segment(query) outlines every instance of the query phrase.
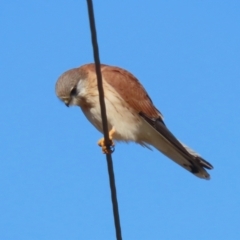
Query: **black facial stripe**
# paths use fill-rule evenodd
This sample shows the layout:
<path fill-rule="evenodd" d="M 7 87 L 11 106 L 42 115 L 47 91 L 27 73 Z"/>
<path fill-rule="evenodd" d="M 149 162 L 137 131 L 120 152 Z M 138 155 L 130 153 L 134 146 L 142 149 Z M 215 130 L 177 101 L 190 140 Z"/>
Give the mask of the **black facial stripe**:
<path fill-rule="evenodd" d="M 76 96 L 77 94 L 77 88 L 75 87 L 71 90 L 70 95 L 71 96 Z"/>

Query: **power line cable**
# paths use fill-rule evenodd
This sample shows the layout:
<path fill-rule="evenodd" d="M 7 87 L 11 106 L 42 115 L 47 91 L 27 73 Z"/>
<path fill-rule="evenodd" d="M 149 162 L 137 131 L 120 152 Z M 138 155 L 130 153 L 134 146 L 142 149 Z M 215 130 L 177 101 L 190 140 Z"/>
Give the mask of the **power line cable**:
<path fill-rule="evenodd" d="M 104 98 L 104 92 L 102 82 L 102 78 L 100 66 L 100 61 L 98 45 L 97 40 L 97 35 L 96 31 L 94 13 L 92 0 L 87 0 L 88 11 L 90 26 L 92 42 L 93 50 L 97 79 L 98 83 L 99 99 L 101 110 L 101 115 L 102 119 L 103 129 L 105 144 L 107 148 L 108 152 L 106 155 L 106 157 L 108 169 L 109 178 L 111 193 L 112 204 L 114 219 L 116 235 L 116 239 L 118 240 L 122 240 L 120 220 L 118 206 L 117 195 L 116 190 L 114 173 L 111 152 L 111 142 L 109 138 L 108 129 L 106 109 Z"/>

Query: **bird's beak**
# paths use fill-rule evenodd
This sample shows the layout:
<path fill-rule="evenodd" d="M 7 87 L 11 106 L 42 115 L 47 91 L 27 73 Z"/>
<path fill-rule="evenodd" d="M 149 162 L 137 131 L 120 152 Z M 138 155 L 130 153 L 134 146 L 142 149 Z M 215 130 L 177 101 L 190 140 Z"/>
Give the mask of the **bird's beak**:
<path fill-rule="evenodd" d="M 66 100 L 64 102 L 67 107 L 69 107 L 69 102 L 70 101 Z"/>

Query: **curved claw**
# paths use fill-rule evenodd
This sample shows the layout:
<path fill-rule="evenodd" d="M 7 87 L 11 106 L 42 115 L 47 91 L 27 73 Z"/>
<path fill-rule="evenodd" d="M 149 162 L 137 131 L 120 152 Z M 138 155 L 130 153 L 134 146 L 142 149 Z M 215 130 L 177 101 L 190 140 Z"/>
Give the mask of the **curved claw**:
<path fill-rule="evenodd" d="M 113 153 L 115 149 L 114 147 L 113 136 L 115 132 L 115 130 L 113 127 L 109 132 L 109 144 L 107 144 L 106 145 L 105 140 L 106 139 L 102 138 L 98 141 L 98 144 L 101 148 L 102 146 L 102 152 L 105 154 L 109 154 Z"/>
<path fill-rule="evenodd" d="M 102 149 L 103 154 L 110 154 L 114 152 L 115 150 L 114 146 L 106 147 L 108 146 L 103 146 Z"/>
<path fill-rule="evenodd" d="M 115 150 L 114 146 L 115 146 L 113 141 L 112 140 L 111 138 L 110 141 L 110 145 L 107 146 L 105 143 L 105 139 L 103 138 L 98 141 L 98 145 L 102 148 L 102 152 L 105 154 L 110 154 L 114 152 Z"/>

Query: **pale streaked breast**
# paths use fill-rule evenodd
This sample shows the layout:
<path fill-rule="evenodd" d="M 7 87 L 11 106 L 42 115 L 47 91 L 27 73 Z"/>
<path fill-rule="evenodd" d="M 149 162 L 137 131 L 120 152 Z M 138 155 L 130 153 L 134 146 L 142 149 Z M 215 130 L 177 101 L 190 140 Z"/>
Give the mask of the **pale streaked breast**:
<path fill-rule="evenodd" d="M 114 136 L 114 140 L 125 141 L 134 141 L 139 142 L 141 128 L 142 120 L 138 114 L 132 109 L 130 107 L 112 87 L 103 80 L 103 85 L 104 89 L 106 110 L 107 110 L 108 126 L 109 130 L 113 128 L 115 129 L 116 133 Z M 94 86 L 85 82 L 84 84 L 81 96 L 90 107 L 85 108 L 84 106 L 81 106 L 83 112 L 89 121 L 102 133 L 102 124 L 100 107 L 99 102 L 99 98 L 96 84 Z"/>

